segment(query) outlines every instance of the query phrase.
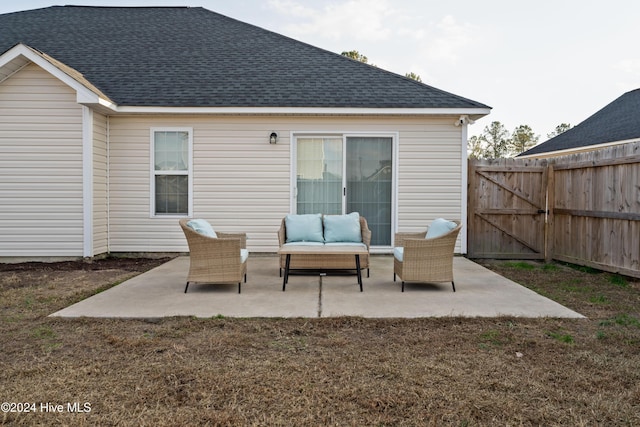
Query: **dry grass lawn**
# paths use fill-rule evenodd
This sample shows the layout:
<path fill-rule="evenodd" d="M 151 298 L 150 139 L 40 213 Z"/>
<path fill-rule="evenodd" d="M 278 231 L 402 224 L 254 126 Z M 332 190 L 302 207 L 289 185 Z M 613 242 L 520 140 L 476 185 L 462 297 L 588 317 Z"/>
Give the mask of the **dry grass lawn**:
<path fill-rule="evenodd" d="M 159 264 L 160 260 L 107 259 L 91 263 L 23 264 L 0 264 L 0 401 L 11 403 L 0 412 L 1 425 L 172 426 L 370 426 L 473 426 L 516 425 L 627 426 L 640 425 L 640 282 L 629 278 L 566 265 L 499 261 L 483 262 L 490 268 L 587 316 L 588 320 L 497 318 L 364 319 L 360 318 L 292 319 L 169 318 L 157 321 L 47 318 L 51 313 Z"/>

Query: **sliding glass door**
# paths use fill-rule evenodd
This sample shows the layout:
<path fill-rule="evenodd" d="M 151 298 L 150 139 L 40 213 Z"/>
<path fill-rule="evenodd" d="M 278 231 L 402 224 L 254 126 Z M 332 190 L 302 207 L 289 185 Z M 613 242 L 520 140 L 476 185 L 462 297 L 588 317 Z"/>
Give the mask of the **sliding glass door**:
<path fill-rule="evenodd" d="M 297 167 L 296 171 L 297 177 L 297 214 L 323 213 L 328 214 L 342 214 L 343 206 L 343 139 L 335 138 L 311 138 L 297 139 Z"/>
<path fill-rule="evenodd" d="M 365 217 L 372 232 L 372 245 L 379 246 L 391 246 L 393 177 L 392 171 L 392 138 L 384 137 L 380 138 L 364 137 L 346 137 L 346 212 L 358 212 Z"/>
<path fill-rule="evenodd" d="M 296 141 L 296 199 L 295 204 L 298 214 L 312 213 L 336 214 L 358 212 L 366 218 L 372 233 L 372 246 L 391 246 L 393 195 L 393 137 L 330 136 L 332 137 L 298 137 Z"/>

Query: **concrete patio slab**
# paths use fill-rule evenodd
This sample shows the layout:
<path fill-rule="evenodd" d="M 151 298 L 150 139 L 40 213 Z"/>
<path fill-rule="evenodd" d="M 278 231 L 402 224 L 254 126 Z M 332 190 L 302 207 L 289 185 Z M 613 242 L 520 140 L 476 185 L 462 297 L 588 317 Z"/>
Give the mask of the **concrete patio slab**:
<path fill-rule="evenodd" d="M 322 278 L 322 314 L 327 317 L 345 315 L 352 315 L 370 318 L 399 317 L 407 318 L 452 316 L 481 317 L 513 316 L 522 317 L 584 317 L 571 310 L 491 271 L 465 258 L 459 257 L 454 258 L 454 274 L 456 289 L 455 294 L 450 283 L 427 284 L 415 283 L 405 283 L 405 293 L 401 292 L 401 281 L 393 282 L 393 258 L 386 257 L 373 264 L 370 279 L 365 281 L 365 292 L 360 293 L 353 278 L 353 286 L 345 286 L 344 278 L 334 276 Z"/>
<path fill-rule="evenodd" d="M 360 292 L 355 275 L 349 276 L 291 275 L 284 293 L 282 289 L 282 279 L 279 275 L 278 258 L 273 255 L 254 255 L 249 258 L 248 282 L 242 284 L 242 293 L 238 294 L 236 285 L 222 285 L 190 284 L 188 294 L 183 293 L 189 262 L 188 256 L 179 257 L 110 289 L 52 314 L 57 317 L 157 318 L 175 316 L 215 317 L 219 315 L 227 317 L 301 317 L 308 318 L 346 316 L 359 316 L 367 318 L 405 318 L 450 316 L 483 317 L 501 316 L 579 318 L 583 316 L 561 305 L 462 257 L 454 258 L 455 294 L 449 284 L 406 284 L 404 294 L 400 290 L 400 281 L 393 283 L 393 260 L 391 256 L 376 255 L 371 257 L 370 278 L 363 274 L 364 292 Z"/>

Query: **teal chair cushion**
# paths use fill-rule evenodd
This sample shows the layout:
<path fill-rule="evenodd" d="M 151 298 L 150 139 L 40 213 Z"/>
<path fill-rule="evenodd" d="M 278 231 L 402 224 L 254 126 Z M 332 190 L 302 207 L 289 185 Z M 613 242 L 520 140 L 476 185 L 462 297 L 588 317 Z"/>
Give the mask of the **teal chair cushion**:
<path fill-rule="evenodd" d="M 286 232 L 286 243 L 297 242 L 324 242 L 322 224 L 322 218 L 321 214 L 301 214 L 299 215 L 291 214 L 286 216 L 285 220 Z"/>
<path fill-rule="evenodd" d="M 439 237 L 448 233 L 457 227 L 457 224 L 454 222 L 446 220 L 442 218 L 438 218 L 433 221 L 426 234 L 425 238 L 429 239 L 432 238 Z"/>
<path fill-rule="evenodd" d="M 315 242 L 303 241 L 301 242 L 296 242 L 286 243 L 282 245 L 283 247 L 292 246 L 324 246 L 324 242 Z"/>
<path fill-rule="evenodd" d="M 241 263 L 242 263 L 246 262 L 249 256 L 249 251 L 246 249 L 241 249 L 240 251 Z"/>
<path fill-rule="evenodd" d="M 362 242 L 361 230 L 359 213 L 354 212 L 347 215 L 326 215 L 323 217 L 324 227 L 324 233 L 325 243 L 341 242 L 358 243 Z"/>
<path fill-rule="evenodd" d="M 403 262 L 403 256 L 404 248 L 402 247 L 395 247 L 393 251 L 394 256 L 399 262 Z"/>
<path fill-rule="evenodd" d="M 217 235 L 212 227 L 206 220 L 202 219 L 193 219 L 187 222 L 187 226 L 195 231 L 208 237 L 217 238 Z"/>

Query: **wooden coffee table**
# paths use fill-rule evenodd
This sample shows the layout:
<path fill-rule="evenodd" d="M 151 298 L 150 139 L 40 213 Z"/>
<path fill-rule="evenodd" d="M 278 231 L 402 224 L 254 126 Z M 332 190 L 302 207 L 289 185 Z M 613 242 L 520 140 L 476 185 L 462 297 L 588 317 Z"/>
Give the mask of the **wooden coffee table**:
<path fill-rule="evenodd" d="M 284 292 L 287 284 L 290 270 L 290 260 L 292 255 L 312 255 L 316 256 L 331 255 L 336 255 L 355 256 L 357 280 L 362 293 L 363 288 L 360 264 L 360 255 L 366 255 L 368 252 L 367 248 L 356 246 L 314 246 L 294 245 L 282 246 L 278 251 L 278 255 L 286 255 L 285 269 L 283 281 L 283 287 L 282 289 Z"/>

